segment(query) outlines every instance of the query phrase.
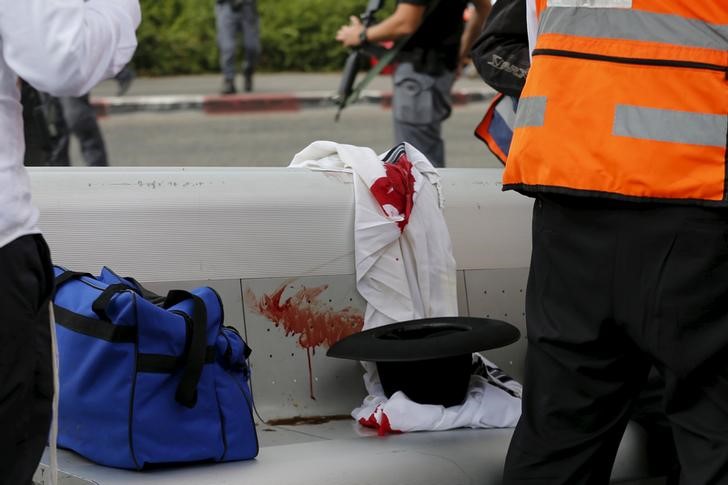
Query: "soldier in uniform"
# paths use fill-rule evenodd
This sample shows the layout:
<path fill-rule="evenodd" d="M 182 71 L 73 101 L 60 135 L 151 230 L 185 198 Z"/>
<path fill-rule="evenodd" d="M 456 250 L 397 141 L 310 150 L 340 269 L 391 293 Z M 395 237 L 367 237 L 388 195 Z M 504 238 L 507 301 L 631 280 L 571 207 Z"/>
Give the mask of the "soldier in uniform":
<path fill-rule="evenodd" d="M 233 94 L 237 91 L 235 85 L 236 69 L 237 35 L 242 32 L 245 57 L 242 68 L 244 83 L 243 87 L 245 92 L 253 91 L 253 75 L 261 50 L 259 31 L 259 17 L 257 9 L 257 0 L 217 0 L 215 12 L 216 16 L 217 36 L 220 53 L 220 63 L 224 78 L 221 95 Z"/>
<path fill-rule="evenodd" d="M 421 151 L 433 165 L 443 167 L 445 163 L 444 144 L 441 133 L 442 122 L 450 116 L 452 103 L 450 92 L 457 75 L 469 56 L 470 47 L 481 30 L 490 9 L 490 0 L 398 0 L 394 13 L 378 24 L 365 28 L 357 17 L 351 17 L 351 24 L 341 27 L 335 38 L 347 47 L 354 47 L 370 42 L 376 43 L 398 39 L 410 36 L 398 57 L 399 63 L 394 74 L 393 114 L 394 118 L 395 143 L 408 142 Z M 471 2 L 475 11 L 466 24 L 463 19 L 463 13 Z"/>

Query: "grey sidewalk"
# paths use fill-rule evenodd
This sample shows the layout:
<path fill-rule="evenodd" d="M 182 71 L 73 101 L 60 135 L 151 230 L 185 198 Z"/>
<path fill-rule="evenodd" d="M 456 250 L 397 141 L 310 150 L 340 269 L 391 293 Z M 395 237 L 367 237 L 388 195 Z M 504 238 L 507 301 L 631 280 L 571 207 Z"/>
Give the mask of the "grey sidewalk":
<path fill-rule="evenodd" d="M 260 73 L 255 76 L 255 88 L 253 93 L 230 96 L 219 96 L 221 77 L 216 74 L 149 78 L 145 77 L 137 78 L 128 93 L 122 97 L 116 97 L 117 84 L 113 81 L 106 81 L 93 90 L 92 96 L 100 114 L 106 115 L 144 111 L 151 112 L 194 110 L 212 113 L 258 111 L 293 111 L 313 107 L 333 107 L 332 95 L 336 92 L 341 77 L 340 73 Z M 453 92 L 456 105 L 489 98 L 495 93 L 478 78 L 463 76 L 455 84 Z M 377 103 L 387 107 L 391 99 L 391 76 L 380 76 L 374 79 L 362 96 L 362 102 Z"/>

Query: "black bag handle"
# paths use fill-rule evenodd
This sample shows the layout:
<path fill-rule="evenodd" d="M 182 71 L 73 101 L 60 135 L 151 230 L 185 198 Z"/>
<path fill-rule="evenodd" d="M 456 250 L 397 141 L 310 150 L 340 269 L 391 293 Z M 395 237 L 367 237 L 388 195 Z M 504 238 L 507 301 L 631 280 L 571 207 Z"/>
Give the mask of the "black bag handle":
<path fill-rule="evenodd" d="M 104 289 L 99 297 L 96 298 L 92 304 L 92 310 L 98 315 L 101 320 L 110 321 L 110 319 L 107 314 L 107 310 L 112 298 L 118 294 L 127 291 L 135 291 L 127 285 L 121 284 L 113 284 Z"/>
<path fill-rule="evenodd" d="M 163 305 L 165 298 L 149 290 L 142 285 L 135 279 L 131 277 L 121 278 L 128 281 L 134 286 L 128 286 L 128 288 L 139 294 L 145 299 L 156 305 Z M 90 273 L 65 270 L 55 278 L 55 288 L 58 288 L 69 280 L 82 277 L 89 277 L 96 280 L 96 277 Z"/>
<path fill-rule="evenodd" d="M 120 283 L 109 285 L 96 300 L 92 303 L 92 310 L 103 320 L 110 320 L 107 315 L 106 310 L 112 298 L 119 293 L 126 291 L 132 291 L 155 305 L 164 305 L 165 298 L 154 293 L 141 286 L 137 281 L 132 278 L 124 278 L 132 283 L 135 287 Z M 78 275 L 91 276 L 85 273 L 74 273 Z M 58 277 L 65 276 L 65 274 Z"/>
<path fill-rule="evenodd" d="M 207 345 L 206 331 L 207 325 L 207 311 L 204 301 L 199 297 L 187 291 L 181 290 L 172 290 L 167 295 L 162 308 L 167 309 L 185 300 L 192 300 L 193 308 L 191 316 L 184 315 L 189 324 L 186 349 L 183 357 L 184 369 L 175 397 L 176 401 L 185 407 L 192 408 L 197 404 L 197 387 L 206 361 Z M 110 321 L 106 311 L 113 297 L 122 292 L 135 290 L 124 284 L 114 284 L 107 287 L 92 304 L 92 310 L 103 320 Z"/>
<path fill-rule="evenodd" d="M 193 310 L 189 320 L 191 324 L 190 332 L 187 336 L 189 344 L 183 357 L 184 367 L 183 373 L 175 395 L 176 401 L 185 407 L 192 408 L 197 404 L 197 388 L 206 359 L 207 345 L 206 329 L 207 325 L 207 311 L 204 301 L 199 297 L 187 291 L 181 290 L 172 290 L 167 295 L 163 308 L 167 309 L 183 301 L 191 299 L 193 303 Z"/>
<path fill-rule="evenodd" d="M 65 283 L 70 280 L 75 278 L 79 278 L 85 276 L 93 278 L 93 276 L 89 273 L 66 270 L 58 275 L 55 279 L 55 288 L 58 288 Z"/>
<path fill-rule="evenodd" d="M 122 291 L 130 288 L 118 284 L 112 291 L 107 289 L 108 293 L 100 295 L 92 304 L 93 311 L 100 317 L 101 321 L 75 313 L 55 304 L 53 305 L 57 324 L 79 333 L 111 342 L 128 343 L 135 343 L 137 334 L 136 327 L 112 325 L 106 313 L 106 309 L 112 297 Z M 88 273 L 65 270 L 55 278 L 54 299 L 55 293 L 62 285 L 70 280 L 82 277 L 89 277 L 95 280 L 95 276 Z"/>
<path fill-rule="evenodd" d="M 165 301 L 165 297 L 157 294 L 146 288 L 138 282 L 135 278 L 131 277 L 124 277 L 123 279 L 127 280 L 138 288 L 140 293 L 143 298 L 158 306 L 163 306 Z"/>
<path fill-rule="evenodd" d="M 106 265 L 103 269 L 110 273 L 115 277 L 122 281 L 128 282 L 129 286 L 137 293 L 141 295 L 145 299 L 158 306 L 162 306 L 165 298 L 149 290 L 143 286 L 133 277 L 123 277 L 119 275 Z"/>

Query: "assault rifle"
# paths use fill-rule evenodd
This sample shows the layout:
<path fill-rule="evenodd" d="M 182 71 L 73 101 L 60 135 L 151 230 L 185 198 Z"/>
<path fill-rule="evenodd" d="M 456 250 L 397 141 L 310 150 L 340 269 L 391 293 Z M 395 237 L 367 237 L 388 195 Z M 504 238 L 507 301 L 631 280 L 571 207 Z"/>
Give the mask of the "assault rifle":
<path fill-rule="evenodd" d="M 354 49 L 347 59 L 339 89 L 334 99 L 339 108 L 335 117 L 335 121 L 339 120 L 343 109 L 358 99 L 364 88 L 388 65 L 393 61 L 403 47 L 412 36 L 406 36 L 396 41 L 393 47 L 388 49 L 368 43 L 364 46 L 360 46 Z M 366 12 L 360 17 L 365 28 L 372 25 L 375 13 L 382 8 L 384 0 L 370 0 Z M 361 62 L 368 56 L 373 56 L 378 58 L 377 64 L 369 70 L 365 77 L 355 86 L 354 85 Z M 438 5 L 441 0 L 432 0 L 424 14 L 426 19 Z"/>
<path fill-rule="evenodd" d="M 354 100 L 354 85 L 358 72 L 362 66 L 362 62 L 367 59 L 370 48 L 365 52 L 361 46 L 357 46 L 349 55 L 346 61 L 345 66 L 339 88 L 334 99 L 338 106 L 338 110 L 335 119 L 337 122 L 344 108 Z M 384 0 L 369 0 L 366 10 L 360 17 L 365 29 L 374 23 L 376 13 L 384 6 Z"/>

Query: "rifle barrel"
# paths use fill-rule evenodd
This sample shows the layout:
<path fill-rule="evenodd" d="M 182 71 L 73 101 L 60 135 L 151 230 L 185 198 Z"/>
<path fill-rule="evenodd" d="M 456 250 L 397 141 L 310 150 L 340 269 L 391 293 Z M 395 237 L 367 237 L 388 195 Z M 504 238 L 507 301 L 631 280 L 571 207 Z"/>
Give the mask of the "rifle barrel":
<path fill-rule="evenodd" d="M 352 93 L 358 72 L 361 66 L 362 60 L 366 54 L 362 52 L 363 48 L 355 48 L 347 58 L 342 77 L 336 97 L 336 102 L 339 108 L 335 118 L 338 121 L 343 110 L 346 106 Z M 376 12 L 382 8 L 385 0 L 369 0 L 366 11 L 360 17 L 365 28 L 371 26 L 374 22 Z"/>
<path fill-rule="evenodd" d="M 360 59 L 361 55 L 359 51 L 357 50 L 350 53 L 347 59 L 338 91 L 338 99 L 342 101 L 351 94 L 352 90 L 360 65 Z"/>

